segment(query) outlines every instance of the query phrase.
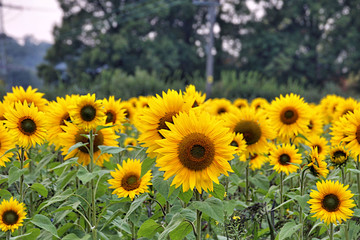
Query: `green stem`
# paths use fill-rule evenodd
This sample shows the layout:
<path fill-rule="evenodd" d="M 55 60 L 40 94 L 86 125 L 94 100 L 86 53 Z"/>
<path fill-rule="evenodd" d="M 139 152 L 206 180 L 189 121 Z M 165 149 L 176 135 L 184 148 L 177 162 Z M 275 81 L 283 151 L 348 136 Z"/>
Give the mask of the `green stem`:
<path fill-rule="evenodd" d="M 133 222 L 129 222 L 131 223 L 131 230 L 132 236 L 132 240 L 136 240 L 137 239 L 136 236 L 135 226 Z"/>
<path fill-rule="evenodd" d="M 8 230 L 6 233 L 6 240 L 10 240 L 11 236 L 11 231 Z"/>
<path fill-rule="evenodd" d="M 197 210 L 196 221 L 196 240 L 201 240 L 201 224 L 202 212 L 199 210 Z M 195 189 L 194 192 L 195 192 L 196 200 L 197 201 L 201 201 L 201 197 L 199 192 Z"/>
<path fill-rule="evenodd" d="M 245 193 L 246 203 L 248 203 L 249 199 L 249 166 L 247 163 L 246 168 L 246 177 L 245 175 L 246 179 L 244 180 L 246 180 Z"/>
<path fill-rule="evenodd" d="M 97 239 L 96 224 L 96 195 L 95 188 L 94 179 L 92 179 L 90 185 L 91 183 L 91 206 L 92 212 L 91 216 L 92 232 L 93 239 Z M 89 133 L 90 134 L 89 145 L 90 166 L 90 173 L 93 173 L 95 165 L 94 160 L 94 154 L 93 156 L 94 150 L 94 140 L 95 136 L 93 134 L 93 130 L 91 129 Z"/>
<path fill-rule="evenodd" d="M 300 196 L 303 196 L 304 194 L 304 187 L 306 178 L 306 170 L 308 169 L 303 169 L 300 174 Z M 299 204 L 299 218 L 301 226 L 300 229 L 300 238 L 298 239 L 303 239 L 304 226 L 303 215 L 303 211 L 301 206 Z"/>
<path fill-rule="evenodd" d="M 24 177 L 23 173 L 20 177 L 20 181 L 19 185 L 20 184 L 19 188 L 20 194 L 19 192 L 20 196 L 20 202 L 24 202 Z M 25 155 L 24 148 L 21 147 L 20 152 L 20 169 L 21 171 L 24 167 L 24 161 Z"/>
<path fill-rule="evenodd" d="M 359 193 L 358 198 L 358 208 L 360 205 L 360 173 L 357 173 L 357 179 L 358 193 Z M 360 170 L 359 156 L 358 154 L 356 164 L 357 170 Z"/>
<path fill-rule="evenodd" d="M 334 223 L 330 223 L 330 229 L 329 240 L 333 240 L 334 239 L 333 236 L 334 231 L 333 224 Z"/>
<path fill-rule="evenodd" d="M 283 172 L 280 172 L 280 204 L 284 203 L 283 202 Z M 284 214 L 283 210 L 283 206 L 281 206 L 280 209 L 280 217 L 282 218 Z"/>
<path fill-rule="evenodd" d="M 339 167 L 341 168 L 341 172 L 342 182 L 345 186 L 346 184 L 346 175 L 344 169 L 344 167 Z"/>

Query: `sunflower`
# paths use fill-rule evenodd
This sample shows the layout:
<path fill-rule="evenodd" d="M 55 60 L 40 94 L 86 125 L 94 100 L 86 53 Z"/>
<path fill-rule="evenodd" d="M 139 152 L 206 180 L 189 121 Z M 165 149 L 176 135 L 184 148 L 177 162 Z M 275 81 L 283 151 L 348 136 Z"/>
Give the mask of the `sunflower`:
<path fill-rule="evenodd" d="M 5 200 L 2 201 L 0 205 L 0 226 L 1 230 L 5 232 L 9 230 L 12 232 L 17 229 L 21 226 L 23 226 L 23 220 L 24 220 L 26 216 L 25 207 L 24 203 L 19 203 L 15 198 L 14 200 L 12 196 L 9 201 Z"/>
<path fill-rule="evenodd" d="M 210 114 L 221 118 L 225 113 L 230 113 L 237 109 L 235 106 L 233 106 L 230 100 L 222 98 L 215 98 L 207 101 L 201 106 L 203 106 L 205 111 L 209 112 Z"/>
<path fill-rule="evenodd" d="M 236 153 L 239 157 L 239 160 L 242 161 L 246 161 L 246 157 L 245 155 L 246 149 L 247 147 L 246 142 L 242 134 L 240 133 L 234 133 L 233 135 L 233 139 L 230 145 L 236 147 Z"/>
<path fill-rule="evenodd" d="M 332 145 L 342 145 L 346 147 L 350 151 L 357 155 L 360 154 L 360 109 L 355 109 L 354 111 L 347 114 L 342 117 L 337 121 L 336 120 L 331 128 L 332 132 L 331 133 L 332 136 L 331 141 Z"/>
<path fill-rule="evenodd" d="M 263 153 L 253 153 L 252 155 L 250 152 L 248 157 L 247 157 L 249 160 L 250 169 L 254 171 L 254 170 L 259 169 L 261 169 L 262 165 L 267 162 L 267 156 Z"/>
<path fill-rule="evenodd" d="M 116 126 L 113 127 L 115 131 L 121 131 L 123 128 L 122 123 L 125 122 L 125 109 L 121 108 L 121 100 L 119 99 L 115 101 L 115 97 L 110 95 L 109 99 L 103 99 L 103 106 L 105 111 L 106 119 L 106 124 L 111 124 Z"/>
<path fill-rule="evenodd" d="M 319 106 L 310 105 L 310 111 L 313 113 L 309 115 L 309 121 L 307 127 L 306 135 L 320 135 L 323 133 L 324 121 L 325 117 L 324 117 L 322 112 Z"/>
<path fill-rule="evenodd" d="M 132 103 L 128 101 L 122 101 L 121 104 L 120 109 L 124 110 L 125 118 L 125 122 L 134 123 L 135 116 L 136 111 L 136 107 L 134 107 Z"/>
<path fill-rule="evenodd" d="M 95 94 L 92 95 L 88 94 L 87 95 L 79 96 L 74 99 L 74 104 L 69 107 L 69 111 L 70 117 L 73 123 L 87 130 L 93 129 L 101 125 L 105 125 L 106 118 L 105 111 L 102 105 L 101 101 L 95 99 Z"/>
<path fill-rule="evenodd" d="M 325 124 L 329 124 L 333 119 L 333 117 L 336 111 L 337 107 L 340 102 L 344 100 L 344 98 L 340 96 L 338 96 L 334 94 L 329 94 L 322 98 L 319 105 L 322 110 L 323 115 Z"/>
<path fill-rule="evenodd" d="M 85 130 L 74 124 L 65 121 L 66 126 L 63 126 L 64 133 L 60 133 L 59 135 L 61 143 L 63 146 L 63 150 L 62 154 L 66 155 L 64 159 L 66 160 L 72 157 L 78 157 L 78 162 L 84 165 L 88 165 L 90 162 L 90 157 L 88 149 L 89 147 L 89 139 L 83 135 L 89 135 L 89 131 Z M 109 146 L 118 146 L 118 142 L 116 140 L 118 137 L 112 128 L 104 128 L 97 131 L 93 130 L 95 135 L 93 148 L 94 152 L 94 160 L 97 165 L 102 166 L 104 161 L 108 161 L 111 156 L 111 154 L 106 153 L 102 154 L 98 146 L 102 145 Z M 81 142 L 88 145 L 82 146 L 69 152 L 69 149 L 78 142 Z M 107 126 L 111 126 L 109 123 Z"/>
<path fill-rule="evenodd" d="M 69 108 L 73 103 L 73 97 L 68 95 L 64 98 L 57 97 L 56 101 L 50 102 L 46 110 L 47 119 L 47 128 L 48 138 L 49 142 L 55 144 L 56 148 L 60 148 L 61 143 L 60 145 L 58 134 L 63 133 L 64 131 L 61 126 L 65 126 L 65 121 L 69 122 L 71 121 L 69 113 Z"/>
<path fill-rule="evenodd" d="M 20 102 L 15 103 L 15 108 L 9 108 L 7 112 L 5 112 L 4 116 L 6 119 L 5 124 L 8 129 L 10 134 L 14 137 L 18 145 L 25 148 L 29 148 L 37 144 L 41 144 L 45 141 L 46 137 L 46 130 L 45 113 L 41 112 L 32 104 L 29 105 L 25 99 L 23 104 Z"/>
<path fill-rule="evenodd" d="M 5 153 L 9 150 L 15 147 L 15 140 L 12 136 L 7 130 L 3 124 L 0 124 L 0 166 L 1 166 L 5 167 L 5 163 L 8 162 L 10 162 L 10 158 L 11 158 L 13 154 L 11 153 Z"/>
<path fill-rule="evenodd" d="M 273 165 L 275 170 L 278 172 L 283 172 L 287 174 L 288 175 L 289 173 L 296 172 L 299 167 L 294 164 L 301 164 L 302 162 L 300 153 L 298 153 L 298 149 L 296 149 L 294 145 L 287 144 L 277 145 L 276 147 L 271 149 L 269 158 L 270 160 L 270 165 Z"/>
<path fill-rule="evenodd" d="M 247 99 L 242 98 L 238 98 L 234 100 L 233 105 L 238 108 L 240 109 L 244 107 L 249 107 L 249 104 Z"/>
<path fill-rule="evenodd" d="M 338 166 L 342 166 L 346 164 L 350 157 L 354 158 L 353 157 L 350 151 L 347 150 L 344 146 L 338 145 L 339 146 L 332 147 L 330 150 L 330 160 L 333 165 Z"/>
<path fill-rule="evenodd" d="M 152 185 L 150 181 L 152 177 L 151 170 L 150 170 L 145 174 L 141 177 L 141 167 L 142 163 L 136 159 L 129 159 L 123 162 L 121 167 L 118 163 L 116 168 L 119 168 L 114 171 L 109 172 L 113 178 L 108 180 L 108 182 L 111 186 L 108 188 L 112 189 L 116 189 L 111 194 L 117 194 L 119 198 L 129 196 L 133 201 L 135 195 L 139 195 L 145 192 L 149 192 L 148 185 Z"/>
<path fill-rule="evenodd" d="M 155 141 L 163 138 L 163 136 L 160 132 L 160 130 L 165 129 L 169 129 L 166 123 L 170 123 L 173 121 L 173 117 L 180 112 L 184 111 L 188 111 L 193 103 L 184 101 L 182 94 L 174 90 L 168 90 L 168 93 L 163 92 L 161 97 L 158 95 L 152 98 L 149 102 L 149 108 L 143 109 L 139 115 L 137 119 L 136 127 L 138 128 L 141 133 L 138 140 L 143 146 L 149 148 L 145 151 L 150 155 L 148 156 L 152 158 L 156 156 L 155 151 L 159 146 Z"/>
<path fill-rule="evenodd" d="M 267 120 L 266 120 L 264 115 L 252 108 L 242 108 L 241 110 L 237 109 L 232 113 L 224 115 L 224 125 L 229 128 L 234 132 L 238 134 L 241 133 L 246 141 L 247 148 L 247 152 L 258 153 L 262 153 L 267 151 L 269 147 L 268 140 L 275 138 L 275 133 Z"/>
<path fill-rule="evenodd" d="M 284 98 L 282 95 L 271 102 L 271 105 L 267 109 L 269 120 L 271 121 L 272 125 L 277 131 L 280 136 L 285 137 L 290 137 L 290 138 L 299 134 L 304 134 L 308 128 L 309 120 L 309 111 L 308 104 L 304 102 L 303 98 L 299 98 L 301 97 L 292 93 L 289 95 L 288 93 Z"/>
<path fill-rule="evenodd" d="M 194 85 L 188 85 L 186 88 L 186 89 L 183 96 L 184 96 L 184 100 L 187 102 L 192 102 L 192 107 L 196 107 L 201 105 L 204 103 L 206 96 L 206 94 L 202 94 L 201 92 L 197 91 L 196 90 Z"/>
<path fill-rule="evenodd" d="M 139 110 L 144 108 L 148 108 L 149 107 L 148 103 L 151 98 L 151 96 L 139 96 L 136 103 L 136 109 Z"/>
<path fill-rule="evenodd" d="M 173 123 L 166 124 L 170 130 L 163 129 L 159 131 L 165 138 L 157 141 L 161 148 L 157 149 L 159 156 L 156 161 L 156 166 L 160 167 L 159 171 L 165 171 L 164 176 L 165 180 L 174 176 L 172 183 L 176 188 L 182 185 L 183 191 L 193 190 L 195 187 L 199 192 L 213 190 L 213 182 L 219 184 L 218 177 L 222 174 L 228 176 L 228 172 L 233 172 L 228 161 L 233 160 L 236 148 L 230 145 L 233 139 L 233 135 L 229 131 L 229 129 L 223 126 L 223 122 L 206 112 L 193 110 L 188 112 L 180 112 L 177 116 L 173 118 Z"/>
<path fill-rule="evenodd" d="M 8 109 L 8 104 L 1 102 L 0 103 L 0 122 L 4 120 L 6 120 L 4 116 L 4 112 L 5 114 L 7 107 Z"/>
<path fill-rule="evenodd" d="M 345 98 L 347 99 L 340 98 L 341 100 L 337 105 L 336 109 L 333 115 L 333 119 L 336 120 L 345 115 L 349 113 L 354 112 L 354 110 L 360 107 L 360 103 L 356 100 L 350 97 L 351 98 Z"/>
<path fill-rule="evenodd" d="M 137 139 L 131 137 L 127 137 L 124 141 L 124 146 L 127 147 L 127 150 L 130 151 L 134 150 L 134 148 L 130 146 L 135 146 L 139 145 L 137 143 Z"/>
<path fill-rule="evenodd" d="M 321 176 L 324 178 L 326 178 L 329 172 L 329 171 L 327 168 L 327 164 L 324 159 L 320 158 L 318 152 L 317 148 L 313 148 L 309 155 L 309 163 L 307 166 L 309 167 L 310 171 L 313 175 L 317 177 Z"/>
<path fill-rule="evenodd" d="M 257 111 L 262 109 L 263 110 L 267 108 L 269 104 L 269 103 L 266 98 L 256 97 L 258 98 L 254 98 L 251 102 L 250 107 L 255 109 Z"/>
<path fill-rule="evenodd" d="M 318 191 L 312 189 L 310 193 L 310 200 L 306 203 L 309 203 L 311 208 L 310 213 L 314 213 L 314 216 L 327 224 L 332 223 L 336 225 L 351 218 L 353 212 L 350 208 L 355 207 L 354 200 L 350 199 L 355 195 L 348 190 L 349 185 L 344 186 L 344 185 L 337 181 L 335 182 L 328 180 L 324 181 L 318 181 L 316 184 Z"/>
<path fill-rule="evenodd" d="M 317 148 L 318 152 L 319 158 L 324 159 L 325 159 L 328 154 L 330 147 L 326 138 L 316 135 L 309 135 L 311 136 L 307 136 L 307 140 L 306 145 L 310 147 L 312 149 Z"/>
<path fill-rule="evenodd" d="M 25 100 L 30 106 L 30 104 L 34 104 L 34 106 L 38 108 L 39 111 L 45 111 L 46 106 L 48 102 L 45 98 L 43 98 L 44 93 L 37 92 L 37 88 L 33 89 L 29 85 L 25 92 L 24 87 L 20 86 L 21 87 L 15 86 L 17 87 L 12 87 L 12 93 L 7 93 L 7 94 L 4 98 L 4 103 L 11 105 L 9 106 L 14 106 L 16 102 L 21 101 L 19 102 L 24 103 Z"/>

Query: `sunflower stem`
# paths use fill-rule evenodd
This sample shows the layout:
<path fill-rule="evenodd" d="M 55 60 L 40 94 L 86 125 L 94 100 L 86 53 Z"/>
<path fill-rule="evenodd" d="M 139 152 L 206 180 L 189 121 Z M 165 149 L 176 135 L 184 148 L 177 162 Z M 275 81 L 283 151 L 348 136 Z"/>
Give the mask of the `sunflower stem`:
<path fill-rule="evenodd" d="M 330 223 L 330 229 L 329 240 L 333 240 L 334 239 L 333 236 L 334 231 L 333 224 L 334 223 Z"/>
<path fill-rule="evenodd" d="M 97 220 L 96 222 L 96 194 L 94 180 L 95 179 L 91 179 L 91 210 L 91 218 L 92 230 L 91 228 L 93 239 L 97 239 L 96 224 Z M 94 149 L 94 139 L 95 137 L 93 133 L 93 132 L 92 128 L 89 133 L 90 137 L 89 142 L 90 147 L 89 145 L 90 167 L 90 173 L 93 173 L 94 169 L 94 164 L 95 166 L 94 159 L 94 155 L 93 157 Z"/>
<path fill-rule="evenodd" d="M 280 172 L 280 204 L 284 203 L 283 202 L 283 172 Z M 282 218 L 284 216 L 283 207 L 282 205 L 280 208 L 280 218 Z"/>
<path fill-rule="evenodd" d="M 306 170 L 308 169 L 303 169 L 300 174 L 300 196 L 302 197 L 304 194 L 304 189 L 306 177 Z M 299 218 L 301 226 L 300 229 L 300 238 L 298 239 L 303 239 L 303 230 L 304 226 L 303 222 L 303 211 L 301 206 L 299 204 Z"/>
<path fill-rule="evenodd" d="M 6 233 L 6 240 L 10 240 L 11 236 L 11 231 L 8 230 Z"/>
<path fill-rule="evenodd" d="M 20 177 L 19 187 L 20 201 L 21 202 L 25 201 L 24 200 L 24 189 L 23 185 L 24 181 L 24 176 L 23 173 Z M 21 171 L 24 167 L 24 160 L 25 156 L 24 149 L 22 146 L 20 149 L 20 169 Z"/>
<path fill-rule="evenodd" d="M 196 240 L 201 240 L 201 224 L 202 212 L 199 210 L 197 210 L 196 221 L 196 230 L 195 237 L 196 235 Z M 196 188 L 194 191 L 195 193 L 196 201 L 201 201 L 201 198 L 200 194 Z"/>
<path fill-rule="evenodd" d="M 360 175 L 358 172 L 357 175 L 357 179 L 358 193 L 359 193 L 358 198 L 358 208 L 360 205 Z M 356 164 L 357 170 L 360 170 L 360 167 L 359 156 L 358 154 Z"/>
<path fill-rule="evenodd" d="M 137 239 L 136 236 L 135 225 L 131 220 L 130 224 L 131 222 L 131 228 L 132 240 L 136 240 Z"/>
<path fill-rule="evenodd" d="M 247 163 L 246 168 L 246 177 L 245 175 L 246 179 L 245 192 L 246 203 L 248 203 L 249 199 L 249 166 Z"/>
<path fill-rule="evenodd" d="M 341 172 L 342 182 L 345 186 L 346 184 L 346 176 L 345 172 L 344 167 L 339 167 L 341 168 Z"/>

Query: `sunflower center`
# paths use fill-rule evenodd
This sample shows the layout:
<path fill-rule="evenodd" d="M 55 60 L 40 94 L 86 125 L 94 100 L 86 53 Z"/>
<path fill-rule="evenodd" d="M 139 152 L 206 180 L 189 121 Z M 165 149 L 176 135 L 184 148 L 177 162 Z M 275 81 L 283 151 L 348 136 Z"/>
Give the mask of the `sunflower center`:
<path fill-rule="evenodd" d="M 322 151 L 322 147 L 319 145 L 315 145 L 313 146 L 315 150 L 316 147 L 318 151 L 318 153 L 319 155 Z"/>
<path fill-rule="evenodd" d="M 93 146 L 94 144 L 94 152 L 96 152 L 99 150 L 98 146 L 100 145 L 104 145 L 104 137 L 101 131 L 98 131 L 96 135 L 95 136 Z M 85 135 L 90 134 L 84 130 L 80 130 L 75 137 L 75 141 L 76 143 L 81 142 L 85 144 L 89 145 L 89 139 L 82 135 Z M 84 146 L 82 146 L 78 149 L 82 152 L 85 153 L 89 153 L 86 147 Z"/>
<path fill-rule="evenodd" d="M 65 126 L 65 121 L 70 122 L 71 121 L 70 117 L 68 113 L 65 113 L 61 119 L 60 124 L 60 125 Z"/>
<path fill-rule="evenodd" d="M 239 147 L 238 143 L 234 140 L 230 143 L 230 145 L 235 147 Z"/>
<path fill-rule="evenodd" d="M 281 122 L 287 125 L 290 125 L 296 122 L 299 116 L 296 110 L 292 108 L 287 108 L 282 111 L 280 116 Z"/>
<path fill-rule="evenodd" d="M 235 126 L 234 131 L 236 133 L 242 133 L 247 145 L 251 145 L 257 143 L 261 137 L 261 129 L 259 125 L 255 122 L 251 121 L 241 121 Z"/>
<path fill-rule="evenodd" d="M 106 123 L 111 123 L 109 122 L 115 123 L 116 119 L 116 116 L 113 111 L 108 111 L 106 114 L 107 118 L 106 119 Z"/>
<path fill-rule="evenodd" d="M 356 133 L 356 139 L 358 142 L 359 144 L 360 142 L 360 124 L 357 128 Z"/>
<path fill-rule="evenodd" d="M 342 116 L 344 116 L 344 115 L 349 113 L 353 113 L 354 109 L 345 109 L 342 113 L 341 117 Z"/>
<path fill-rule="evenodd" d="M 289 165 L 289 163 L 291 160 L 290 156 L 287 154 L 284 154 L 280 155 L 279 159 L 279 163 L 282 165 Z"/>
<path fill-rule="evenodd" d="M 168 125 L 167 127 L 166 122 L 168 122 L 173 123 L 173 119 L 171 118 L 177 113 L 175 112 L 168 112 L 170 113 L 166 113 L 162 118 L 160 118 L 157 129 L 159 134 L 163 139 L 164 137 L 159 131 L 159 130 L 164 129 L 169 130 Z"/>
<path fill-rule="evenodd" d="M 95 118 L 96 114 L 96 109 L 91 105 L 86 105 L 81 109 L 80 113 L 81 117 L 84 121 L 90 122 Z"/>
<path fill-rule="evenodd" d="M 208 137 L 201 133 L 190 133 L 189 135 L 185 136 L 179 144 L 178 151 L 178 156 L 181 163 L 187 168 L 191 170 L 198 171 L 205 169 L 210 166 L 214 159 L 215 155 L 215 147 L 212 141 Z"/>
<path fill-rule="evenodd" d="M 8 210 L 3 213 L 2 220 L 6 225 L 11 225 L 16 224 L 19 218 L 18 214 L 14 211 L 12 210 Z"/>
<path fill-rule="evenodd" d="M 333 156 L 334 156 L 335 159 L 339 158 L 343 158 L 341 157 L 346 158 L 346 153 L 344 153 L 344 152 L 339 150 L 339 151 L 334 152 Z"/>
<path fill-rule="evenodd" d="M 128 119 L 130 119 L 130 113 L 128 109 L 125 109 L 124 114 L 125 112 L 125 117 Z"/>
<path fill-rule="evenodd" d="M 218 116 L 219 115 L 227 112 L 225 108 L 224 107 L 220 107 L 217 111 Z"/>
<path fill-rule="evenodd" d="M 322 206 L 326 211 L 330 212 L 334 212 L 338 210 L 340 204 L 340 200 L 339 199 L 336 195 L 333 194 L 329 194 L 325 196 L 322 201 Z"/>
<path fill-rule="evenodd" d="M 21 129 L 20 129 L 23 134 L 27 135 L 31 135 L 35 132 L 37 128 L 36 123 L 31 119 L 27 118 L 23 120 L 22 120 L 20 124 Z"/>
<path fill-rule="evenodd" d="M 121 187 L 122 187 L 127 191 L 131 191 L 138 188 L 140 185 L 140 180 L 138 176 L 134 174 L 130 174 L 132 175 L 128 175 L 124 176 L 122 180 L 121 181 Z"/>
<path fill-rule="evenodd" d="M 310 120 L 308 127 L 311 131 L 312 130 L 314 126 L 313 122 L 314 121 Z"/>

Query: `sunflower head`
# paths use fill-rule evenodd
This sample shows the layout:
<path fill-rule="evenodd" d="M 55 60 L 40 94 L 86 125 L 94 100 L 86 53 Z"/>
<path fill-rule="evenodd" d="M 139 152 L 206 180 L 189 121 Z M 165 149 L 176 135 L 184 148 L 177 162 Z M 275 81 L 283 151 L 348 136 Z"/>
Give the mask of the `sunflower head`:
<path fill-rule="evenodd" d="M 329 171 L 327 168 L 327 164 L 323 157 L 321 157 L 319 156 L 317 148 L 313 148 L 308 156 L 308 162 L 310 162 L 306 165 L 309 167 L 310 171 L 314 176 L 318 177 L 323 176 L 321 177 L 326 178 L 329 172 Z"/>
<path fill-rule="evenodd" d="M 234 100 L 233 105 L 239 109 L 246 107 L 249 107 L 249 103 L 248 103 L 247 99 L 242 98 L 238 98 Z"/>
<path fill-rule="evenodd" d="M 121 99 L 119 99 L 115 101 L 115 96 L 111 96 L 107 99 L 103 99 L 102 105 L 103 105 L 105 111 L 106 119 L 105 123 L 114 125 L 114 130 L 121 131 L 123 130 L 123 126 L 122 123 L 126 122 L 125 115 L 125 109 L 121 108 Z"/>
<path fill-rule="evenodd" d="M 36 88 L 33 89 L 30 85 L 25 91 L 22 86 L 18 87 L 19 86 L 16 86 L 12 88 L 12 93 L 7 93 L 7 94 L 4 98 L 4 103 L 11 105 L 9 106 L 13 106 L 18 102 L 22 102 L 20 103 L 24 104 L 25 100 L 29 105 L 32 104 L 37 107 L 39 111 L 45 111 L 46 107 L 48 101 L 44 98 L 43 97 L 44 93 L 37 92 Z"/>
<path fill-rule="evenodd" d="M 353 211 L 349 208 L 355 207 L 354 201 L 351 199 L 353 195 L 350 190 L 347 190 L 349 185 L 345 186 L 337 181 L 335 182 L 328 180 L 326 181 L 318 181 L 316 185 L 317 187 L 317 191 L 313 189 L 310 194 L 310 199 L 308 202 L 310 205 L 311 211 L 309 212 L 314 213 L 314 217 L 315 217 L 325 222 L 326 224 L 333 223 L 336 225 L 345 221 L 353 215 Z"/>
<path fill-rule="evenodd" d="M 1 230 L 5 232 L 9 230 L 13 231 L 17 229 L 21 226 L 23 225 L 23 220 L 24 220 L 26 216 L 25 207 L 24 203 L 19 203 L 15 198 L 14 200 L 12 196 L 9 201 L 5 200 L 2 201 L 0 205 L 0 226 Z"/>
<path fill-rule="evenodd" d="M 197 107 L 203 104 L 205 100 L 206 96 L 206 94 L 202 94 L 201 92 L 197 91 L 196 90 L 194 85 L 188 85 L 186 88 L 186 89 L 183 96 L 184 96 L 184 100 L 187 102 L 191 102 L 192 107 Z"/>
<path fill-rule="evenodd" d="M 5 163 L 8 162 L 10 162 L 10 158 L 11 158 L 13 154 L 9 152 L 10 153 L 5 153 L 9 150 L 15 147 L 15 140 L 13 137 L 8 131 L 3 124 L 0 124 L 0 166 L 1 166 L 5 167 Z"/>
<path fill-rule="evenodd" d="M 123 162 L 122 166 L 118 164 L 116 169 L 110 173 L 113 179 L 107 180 L 111 186 L 108 188 L 114 189 L 113 194 L 117 194 L 119 198 L 124 197 L 130 197 L 132 201 L 136 195 L 139 195 L 145 192 L 149 192 L 148 185 L 152 185 L 150 181 L 152 177 L 151 170 L 150 170 L 145 174 L 141 177 L 141 167 L 142 163 L 136 159 L 129 159 Z"/>
<path fill-rule="evenodd" d="M 128 148 L 127 149 L 128 151 L 132 151 L 134 150 L 133 146 L 137 146 L 138 144 L 137 140 L 136 138 L 128 137 L 124 140 L 124 146 Z"/>
<path fill-rule="evenodd" d="M 289 173 L 296 172 L 299 167 L 294 164 L 301 164 L 302 162 L 301 158 L 301 154 L 298 153 L 298 149 L 296 149 L 294 145 L 286 144 L 282 144 L 284 145 L 279 145 L 275 147 L 271 148 L 269 157 L 270 159 L 270 164 L 274 166 L 274 170 L 278 172 L 283 172 L 287 174 L 288 175 Z"/>
<path fill-rule="evenodd" d="M 333 165 L 336 166 L 340 167 L 345 165 L 351 156 L 351 154 L 344 146 L 338 145 L 339 146 L 332 147 L 330 150 L 330 160 Z"/>

